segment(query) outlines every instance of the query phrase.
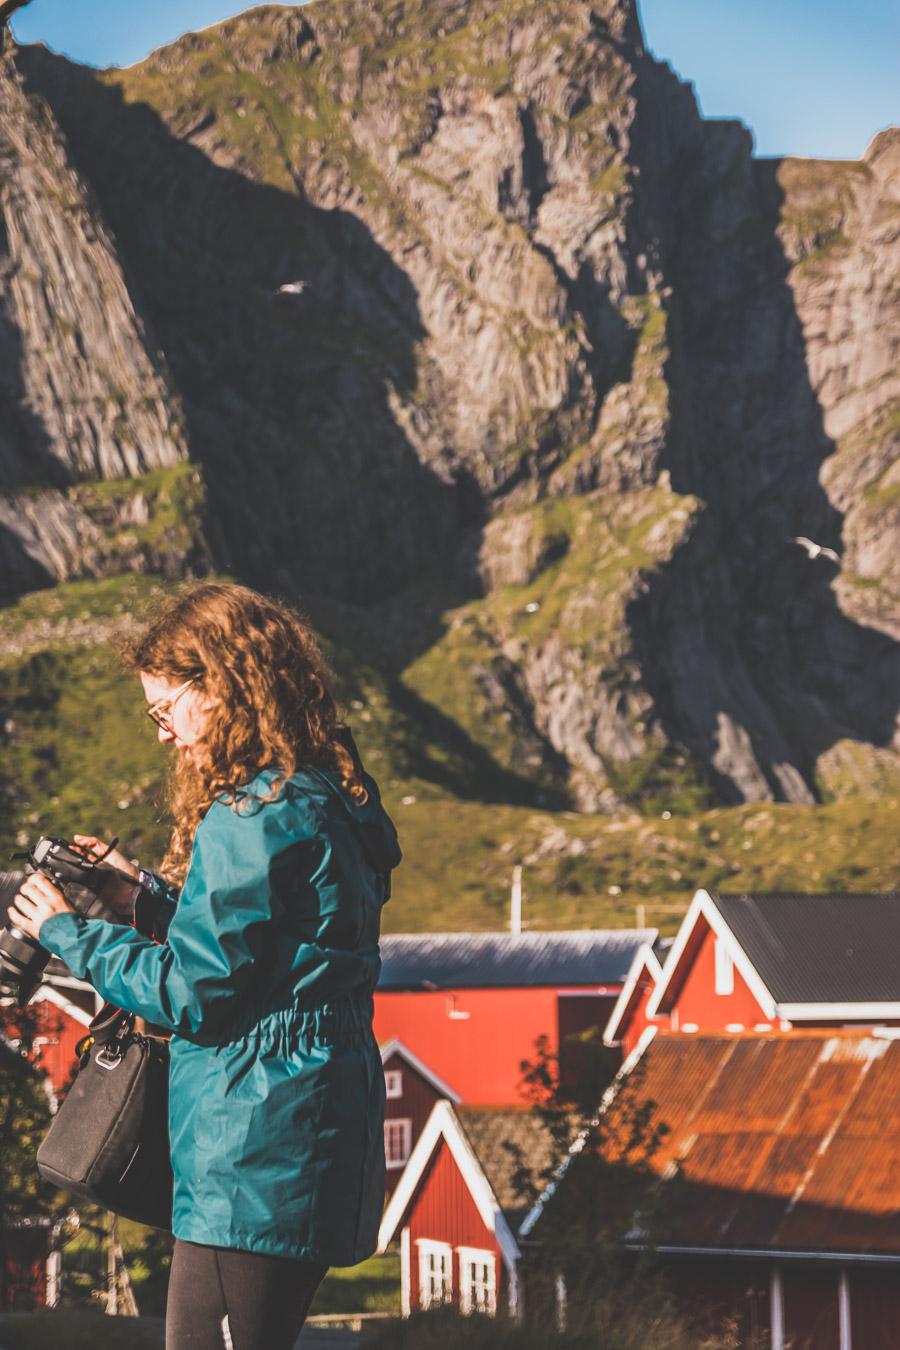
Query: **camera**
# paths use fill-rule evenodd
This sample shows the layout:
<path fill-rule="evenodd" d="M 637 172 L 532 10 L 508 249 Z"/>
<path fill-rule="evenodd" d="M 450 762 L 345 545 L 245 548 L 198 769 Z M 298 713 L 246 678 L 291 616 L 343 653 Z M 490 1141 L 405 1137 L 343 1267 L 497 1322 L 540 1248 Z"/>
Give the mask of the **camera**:
<path fill-rule="evenodd" d="M 27 858 L 26 874 L 40 873 L 61 890 L 71 908 L 85 918 L 100 918 L 119 923 L 126 922 L 121 915 L 102 903 L 100 894 L 113 869 L 102 866 L 102 860 L 61 839 L 42 837 L 27 853 L 11 855 L 15 858 Z M 0 995 L 16 996 L 19 1008 L 24 1008 L 39 986 L 51 953 L 11 921 L 0 932 Z M 116 846 L 116 839 L 106 852 Z"/>

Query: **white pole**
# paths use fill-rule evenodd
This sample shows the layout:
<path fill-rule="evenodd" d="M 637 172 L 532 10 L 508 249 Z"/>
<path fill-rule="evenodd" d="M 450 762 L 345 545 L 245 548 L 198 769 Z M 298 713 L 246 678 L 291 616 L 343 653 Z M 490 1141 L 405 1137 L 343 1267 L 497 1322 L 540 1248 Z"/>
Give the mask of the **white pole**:
<path fill-rule="evenodd" d="M 521 934 L 522 912 L 522 865 L 514 865 L 511 898 L 510 933 L 512 938 L 518 938 Z"/>
<path fill-rule="evenodd" d="M 645 907 L 642 903 L 637 906 L 637 929 L 645 929 Z"/>
<path fill-rule="evenodd" d="M 770 1298 L 771 1334 L 772 1350 L 784 1350 L 784 1310 L 782 1276 L 780 1268 L 776 1266 L 771 1269 Z"/>
<path fill-rule="evenodd" d="M 850 1288 L 847 1269 L 842 1267 L 839 1276 L 839 1306 L 840 1350 L 852 1350 L 851 1317 L 851 1309 Z"/>
<path fill-rule="evenodd" d="M 107 1293 L 106 1314 L 113 1316 L 117 1315 L 118 1307 L 117 1275 L 116 1268 L 117 1224 L 115 1215 L 110 1212 L 108 1216 L 109 1223 L 108 1244 Z"/>
<path fill-rule="evenodd" d="M 567 1289 L 564 1276 L 560 1274 L 556 1278 L 555 1286 L 556 1302 L 556 1328 L 559 1333 L 564 1333 L 567 1329 L 568 1324 L 567 1305 Z"/>
<path fill-rule="evenodd" d="M 51 1252 L 47 1258 L 46 1271 L 47 1280 L 46 1293 L 46 1307 L 51 1308 L 56 1307 L 59 1301 L 60 1293 L 62 1265 L 61 1252 L 57 1249 Z"/>

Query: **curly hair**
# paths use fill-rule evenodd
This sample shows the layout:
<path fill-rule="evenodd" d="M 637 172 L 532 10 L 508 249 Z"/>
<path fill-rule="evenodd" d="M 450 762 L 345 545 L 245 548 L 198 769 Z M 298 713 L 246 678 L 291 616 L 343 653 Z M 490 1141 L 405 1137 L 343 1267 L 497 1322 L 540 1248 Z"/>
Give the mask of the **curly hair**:
<path fill-rule="evenodd" d="M 189 862 L 194 831 L 217 798 L 234 802 L 242 788 L 262 769 L 276 769 L 276 778 L 265 800 L 275 799 L 284 781 L 304 763 L 336 771 L 343 787 L 357 802 L 367 799 L 358 760 L 345 743 L 346 729 L 339 721 L 330 675 L 318 641 L 308 622 L 290 607 L 239 585 L 208 584 L 199 586 L 164 610 L 144 633 L 124 646 L 122 653 L 126 668 L 179 684 L 189 680 L 210 702 L 204 734 L 190 757 L 178 755 L 170 779 L 169 802 L 175 823 L 162 869 L 171 878 L 183 878 Z"/>

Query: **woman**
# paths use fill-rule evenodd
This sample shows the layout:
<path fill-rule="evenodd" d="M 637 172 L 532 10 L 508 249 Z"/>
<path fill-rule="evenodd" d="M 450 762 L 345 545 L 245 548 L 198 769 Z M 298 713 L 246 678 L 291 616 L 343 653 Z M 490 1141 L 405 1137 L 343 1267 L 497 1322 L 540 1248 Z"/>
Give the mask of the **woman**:
<path fill-rule="evenodd" d="M 131 648 L 125 661 L 140 677 L 159 738 L 178 752 L 170 789 L 175 825 L 163 871 L 185 880 L 176 904 L 175 892 L 116 853 L 103 898 L 134 917 L 134 929 L 85 919 L 71 912 L 59 890 L 37 873 L 25 881 L 10 917 L 110 1001 L 171 1031 L 170 1134 L 175 1182 L 173 1228 L 175 1239 L 167 1316 L 168 1350 L 290 1350 L 327 1266 L 356 1264 L 374 1251 L 384 1192 L 383 1073 L 371 1026 L 381 908 L 389 894 L 389 872 L 400 860 L 396 834 L 345 730 L 339 726 L 319 647 L 307 625 L 292 611 L 240 586 L 206 584 L 171 606 Z M 99 855 L 105 846 L 90 835 L 75 840 Z"/>

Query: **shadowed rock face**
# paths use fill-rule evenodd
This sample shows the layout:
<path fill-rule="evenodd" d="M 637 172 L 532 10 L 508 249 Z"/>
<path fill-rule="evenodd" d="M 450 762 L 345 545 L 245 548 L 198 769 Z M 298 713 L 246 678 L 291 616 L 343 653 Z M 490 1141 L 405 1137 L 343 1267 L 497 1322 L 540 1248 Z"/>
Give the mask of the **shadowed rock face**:
<path fill-rule="evenodd" d="M 27 48 L 0 74 L 0 92 L 27 130 L 1 144 L 16 166 L 2 193 L 8 243 L 0 248 L 0 334 L 11 414 L 0 469 L 10 486 L 37 473 L 60 490 L 51 529 L 0 505 L 0 535 L 23 585 L 73 574 L 65 549 L 80 560 L 122 558 L 81 537 L 109 526 L 82 518 L 68 485 L 80 477 L 136 476 L 189 455 L 203 470 L 221 561 L 256 583 L 295 587 L 359 607 L 410 696 L 450 717 L 505 767 L 594 811 L 695 784 L 697 763 L 721 797 L 802 801 L 894 762 L 897 711 L 900 493 L 891 476 L 899 438 L 896 281 L 900 243 L 900 132 L 883 133 L 860 165 L 753 161 L 748 133 L 737 123 L 703 123 L 690 90 L 645 53 L 631 0 L 535 8 L 477 0 L 381 5 L 326 0 L 299 9 L 267 6 L 162 50 L 138 68 L 96 74 Z M 54 277 L 69 259 L 72 327 L 94 335 L 77 359 L 24 308 L 14 281 L 28 239 L 37 275 Z M 98 314 L 114 339 L 126 423 L 84 412 L 114 365 L 98 336 Z M 47 164 L 79 201 L 77 212 L 53 206 Z M 435 635 L 433 576 L 457 602 Z M 800 535 L 839 551 L 839 566 L 790 542 Z M 18 201 L 28 199 L 40 221 L 27 228 Z M 64 439 L 63 416 L 81 430 Z"/>

